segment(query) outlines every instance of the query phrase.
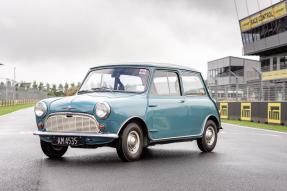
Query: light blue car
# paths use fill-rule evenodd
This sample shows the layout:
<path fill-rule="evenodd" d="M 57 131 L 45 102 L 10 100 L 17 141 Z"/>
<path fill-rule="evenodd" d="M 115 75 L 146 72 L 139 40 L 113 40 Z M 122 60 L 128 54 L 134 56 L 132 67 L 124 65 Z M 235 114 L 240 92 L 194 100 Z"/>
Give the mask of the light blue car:
<path fill-rule="evenodd" d="M 125 64 L 98 66 L 90 69 L 76 95 L 70 97 L 50 98 L 38 102 L 35 107 L 36 123 L 39 130 L 33 133 L 40 136 L 41 149 L 49 158 L 59 158 L 63 156 L 69 147 L 76 148 L 95 148 L 103 146 L 115 147 L 120 158 L 124 161 L 134 161 L 140 159 L 143 150 L 152 145 L 176 142 L 197 140 L 198 148 L 204 152 L 211 152 L 215 147 L 217 140 L 217 134 L 221 128 L 220 118 L 216 104 L 210 96 L 200 73 L 190 68 L 176 65 L 149 63 L 129 63 Z"/>

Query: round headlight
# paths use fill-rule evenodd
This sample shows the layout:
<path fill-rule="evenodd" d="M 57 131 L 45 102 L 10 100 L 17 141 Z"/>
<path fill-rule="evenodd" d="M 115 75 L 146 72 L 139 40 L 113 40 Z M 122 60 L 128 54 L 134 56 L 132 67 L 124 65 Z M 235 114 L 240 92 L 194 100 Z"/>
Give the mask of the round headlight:
<path fill-rule="evenodd" d="M 106 119 L 110 113 L 110 105 L 109 107 L 108 103 L 104 102 L 100 102 L 96 104 L 96 113 L 97 117 L 101 118 L 102 119 Z"/>
<path fill-rule="evenodd" d="M 38 102 L 35 106 L 34 110 L 35 114 L 37 117 L 41 117 L 45 115 L 47 111 L 47 107 L 45 103 L 40 101 L 41 102 Z"/>

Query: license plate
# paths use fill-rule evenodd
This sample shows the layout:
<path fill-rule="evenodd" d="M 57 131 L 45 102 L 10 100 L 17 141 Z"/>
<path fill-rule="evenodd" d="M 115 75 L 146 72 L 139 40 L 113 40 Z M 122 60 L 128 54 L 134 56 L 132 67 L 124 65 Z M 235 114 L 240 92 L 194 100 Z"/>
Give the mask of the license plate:
<path fill-rule="evenodd" d="M 53 144 L 58 145 L 67 145 L 65 146 L 69 145 L 73 146 L 82 145 L 83 143 L 83 139 L 82 139 L 79 137 L 73 137 L 67 136 L 63 137 L 59 136 L 61 137 L 55 137 L 53 141 Z"/>

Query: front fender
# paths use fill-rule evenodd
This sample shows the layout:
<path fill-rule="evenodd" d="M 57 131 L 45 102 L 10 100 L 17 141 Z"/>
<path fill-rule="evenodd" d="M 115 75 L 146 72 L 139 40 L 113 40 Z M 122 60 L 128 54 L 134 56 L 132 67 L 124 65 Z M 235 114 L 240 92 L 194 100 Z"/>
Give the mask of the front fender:
<path fill-rule="evenodd" d="M 145 116 L 147 105 L 147 101 L 146 97 L 142 96 L 139 96 L 139 97 L 119 99 L 108 102 L 111 108 L 111 112 L 108 118 L 104 120 L 96 117 L 99 123 L 105 126 L 104 132 L 107 133 L 113 133 L 118 134 L 120 130 L 125 123 L 131 119 L 135 117 L 140 118 L 145 121 Z"/>

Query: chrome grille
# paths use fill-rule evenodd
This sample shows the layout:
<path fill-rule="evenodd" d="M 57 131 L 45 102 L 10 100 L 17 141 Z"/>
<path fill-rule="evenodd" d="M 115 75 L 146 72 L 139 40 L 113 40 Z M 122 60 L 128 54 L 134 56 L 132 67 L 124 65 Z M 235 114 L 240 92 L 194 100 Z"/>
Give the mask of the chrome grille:
<path fill-rule="evenodd" d="M 98 133 L 100 132 L 98 123 L 93 116 L 80 114 L 57 114 L 47 117 L 49 118 L 45 121 L 45 125 L 46 131 L 53 132 L 85 132 Z"/>

